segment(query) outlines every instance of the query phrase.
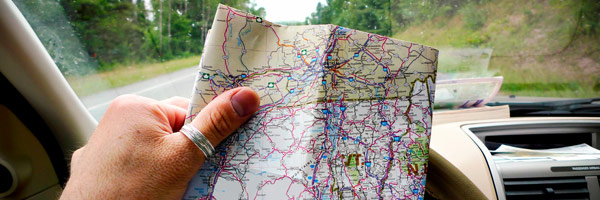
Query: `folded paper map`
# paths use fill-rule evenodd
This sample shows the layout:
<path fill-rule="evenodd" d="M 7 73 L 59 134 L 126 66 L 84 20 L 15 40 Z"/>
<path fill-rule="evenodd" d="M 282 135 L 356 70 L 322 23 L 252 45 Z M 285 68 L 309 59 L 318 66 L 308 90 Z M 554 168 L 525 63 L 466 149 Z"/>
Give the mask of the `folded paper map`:
<path fill-rule="evenodd" d="M 438 51 L 430 47 L 333 25 L 282 26 L 224 5 L 219 5 L 211 30 L 207 36 L 190 105 L 187 122 L 191 121 L 196 114 L 216 96 L 229 89 L 242 86 L 252 87 L 261 97 L 260 109 L 250 120 L 216 148 L 217 153 L 207 161 L 190 182 L 183 199 L 423 199 L 425 184 Z"/>

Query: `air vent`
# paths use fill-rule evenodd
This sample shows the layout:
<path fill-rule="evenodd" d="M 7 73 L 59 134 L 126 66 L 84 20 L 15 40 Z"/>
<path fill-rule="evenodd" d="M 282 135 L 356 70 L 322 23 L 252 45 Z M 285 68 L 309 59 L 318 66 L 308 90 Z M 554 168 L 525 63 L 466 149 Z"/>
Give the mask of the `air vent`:
<path fill-rule="evenodd" d="M 557 178 L 531 178 L 509 179 L 504 179 L 505 192 L 507 200 L 530 199 L 588 199 L 590 198 L 585 177 L 563 177 Z"/>

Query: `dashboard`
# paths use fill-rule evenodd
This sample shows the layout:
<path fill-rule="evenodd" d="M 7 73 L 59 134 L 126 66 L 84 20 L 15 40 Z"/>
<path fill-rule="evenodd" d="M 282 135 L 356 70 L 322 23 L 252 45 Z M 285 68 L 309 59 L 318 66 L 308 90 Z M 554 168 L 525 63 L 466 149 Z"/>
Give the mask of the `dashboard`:
<path fill-rule="evenodd" d="M 463 174 L 486 199 L 600 199 L 600 189 L 598 179 L 600 175 L 600 159 L 592 157 L 570 157 L 563 159 L 532 160 L 526 156 L 511 160 L 495 159 L 496 150 L 501 144 L 530 149 L 545 149 L 584 144 L 599 149 L 600 117 L 535 117 L 509 118 L 508 108 L 487 108 L 471 110 L 439 112 L 434 114 L 434 121 L 430 147 L 440 158 L 431 157 L 430 164 L 439 159 L 444 159 Z M 432 176 L 441 172 L 435 172 L 436 168 L 432 168 L 428 178 L 428 186 L 434 197 L 443 199 L 473 194 L 449 194 L 450 188 L 445 188 L 448 183 L 443 183 Z"/>

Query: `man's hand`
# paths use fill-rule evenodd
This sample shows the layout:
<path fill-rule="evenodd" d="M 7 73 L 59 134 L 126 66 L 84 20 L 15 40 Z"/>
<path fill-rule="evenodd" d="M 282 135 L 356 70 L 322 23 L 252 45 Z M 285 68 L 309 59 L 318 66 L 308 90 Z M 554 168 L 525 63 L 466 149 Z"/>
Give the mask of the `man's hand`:
<path fill-rule="evenodd" d="M 187 184 L 204 162 L 205 158 L 202 152 L 184 135 L 178 132 L 184 122 L 189 101 L 183 98 L 173 98 L 163 101 L 157 101 L 139 96 L 125 95 L 114 100 L 86 145 L 74 152 L 71 163 L 71 176 L 61 197 L 63 199 L 120 199 L 124 198 L 139 199 L 174 199 L 181 198 L 186 189 Z M 215 147 L 246 121 L 258 110 L 259 97 L 251 88 L 236 88 L 223 93 L 213 100 L 197 115 L 192 124 L 205 135 Z"/>

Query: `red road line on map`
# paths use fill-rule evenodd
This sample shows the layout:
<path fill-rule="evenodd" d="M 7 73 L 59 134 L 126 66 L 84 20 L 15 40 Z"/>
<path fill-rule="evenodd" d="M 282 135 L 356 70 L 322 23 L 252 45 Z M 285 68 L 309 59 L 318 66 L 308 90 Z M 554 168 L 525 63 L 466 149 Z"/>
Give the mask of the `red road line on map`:
<path fill-rule="evenodd" d="M 227 14 L 226 21 L 226 28 L 223 34 L 224 38 L 224 43 L 223 41 L 222 47 L 223 55 L 226 56 L 227 56 L 225 49 L 225 45 L 227 41 L 227 31 L 229 27 L 229 22 L 232 20 L 229 17 L 230 12 L 231 14 L 231 10 L 229 7 L 229 10 Z M 226 69 L 229 74 L 231 75 L 231 73 L 228 67 L 227 59 L 224 58 L 225 66 Z"/>
<path fill-rule="evenodd" d="M 252 19 L 256 19 L 257 17 L 245 15 L 240 14 L 236 12 L 234 12 L 236 11 L 230 8 L 232 7 L 228 7 L 229 11 L 235 14 L 236 15 L 243 17 L 249 18 Z"/>
<path fill-rule="evenodd" d="M 399 68 L 394 76 L 395 78 L 401 70 L 405 62 L 409 60 L 412 46 L 414 45 L 411 43 L 408 49 L 408 53 L 407 58 L 405 61 L 403 58 L 403 62 L 401 64 L 400 68 Z"/>
<path fill-rule="evenodd" d="M 381 62 L 381 58 L 379 58 L 376 56 L 371 52 L 370 51 L 368 48 L 364 48 L 366 52 L 367 52 L 372 56 L 379 62 Z"/>
<path fill-rule="evenodd" d="M 389 38 L 385 37 L 384 41 L 381 46 L 382 50 L 385 52 L 384 46 L 388 39 Z"/>
<path fill-rule="evenodd" d="M 282 46 L 294 48 L 294 47 L 295 46 L 291 45 L 280 44 L 280 39 L 278 35 L 272 26 L 268 27 L 271 29 L 277 38 L 277 44 L 280 46 Z"/>

